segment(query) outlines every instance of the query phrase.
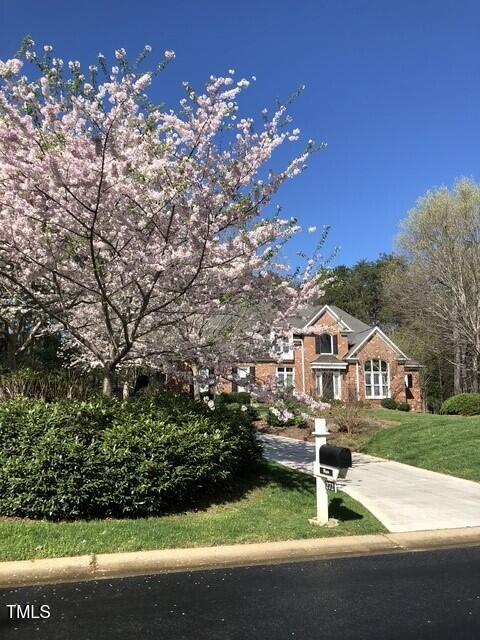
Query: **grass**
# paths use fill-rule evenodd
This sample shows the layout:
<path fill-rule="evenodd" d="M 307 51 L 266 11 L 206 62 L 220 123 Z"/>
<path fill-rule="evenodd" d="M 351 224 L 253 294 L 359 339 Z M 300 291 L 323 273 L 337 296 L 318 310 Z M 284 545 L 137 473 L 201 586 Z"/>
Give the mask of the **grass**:
<path fill-rule="evenodd" d="M 227 544 L 376 533 L 384 531 L 383 527 L 366 509 L 343 493 L 330 494 L 330 516 L 340 520 L 339 526 L 333 529 L 320 528 L 308 523 L 308 518 L 315 516 L 315 486 L 313 478 L 301 473 L 289 470 L 274 464 L 265 462 L 253 473 L 239 481 L 234 495 L 228 496 L 223 504 L 213 505 L 201 511 L 145 519 L 86 521 L 53 523 L 7 519 L 0 520 L 0 561 L 15 560 L 166 548 L 203 546 Z"/>
<path fill-rule="evenodd" d="M 428 414 L 413 414 L 391 410 L 377 409 L 367 412 L 376 420 L 385 421 L 391 426 L 392 421 L 398 425 L 394 428 L 384 429 L 376 433 L 362 448 L 362 452 L 467 479 L 480 482 L 480 417 L 445 416 Z"/>

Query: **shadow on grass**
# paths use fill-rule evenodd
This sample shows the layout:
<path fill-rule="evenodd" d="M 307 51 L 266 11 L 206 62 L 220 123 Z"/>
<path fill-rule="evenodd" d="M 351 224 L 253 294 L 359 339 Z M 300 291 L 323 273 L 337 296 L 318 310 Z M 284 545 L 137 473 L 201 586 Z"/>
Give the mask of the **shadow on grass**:
<path fill-rule="evenodd" d="M 343 499 L 338 497 L 331 500 L 329 504 L 329 516 L 343 522 L 355 520 L 359 520 L 364 519 L 362 515 L 352 510 L 344 505 Z"/>
<path fill-rule="evenodd" d="M 195 511 L 203 511 L 214 505 L 220 506 L 232 502 L 240 501 L 253 491 L 269 485 L 275 485 L 280 488 L 289 491 L 305 493 L 312 493 L 314 489 L 314 482 L 313 478 L 305 474 L 263 460 L 254 463 L 246 470 L 232 479 L 231 484 L 223 487 L 214 493 L 203 494 L 196 502 Z M 168 512 L 171 514 L 185 512 L 184 508 Z"/>

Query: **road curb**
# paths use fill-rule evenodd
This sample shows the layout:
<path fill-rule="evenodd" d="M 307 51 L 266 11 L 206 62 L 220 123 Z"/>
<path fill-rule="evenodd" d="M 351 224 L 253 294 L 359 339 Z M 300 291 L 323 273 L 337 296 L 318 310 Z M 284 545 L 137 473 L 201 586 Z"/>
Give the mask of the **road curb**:
<path fill-rule="evenodd" d="M 14 587 L 50 583 L 71 582 L 179 571 L 286 562 L 410 551 L 418 551 L 442 548 L 480 545 L 480 526 L 470 528 L 354 536 L 348 536 L 287 541 L 178 549 L 172 549 L 79 556 L 75 557 L 5 562 L 0 563 L 0 588 Z"/>

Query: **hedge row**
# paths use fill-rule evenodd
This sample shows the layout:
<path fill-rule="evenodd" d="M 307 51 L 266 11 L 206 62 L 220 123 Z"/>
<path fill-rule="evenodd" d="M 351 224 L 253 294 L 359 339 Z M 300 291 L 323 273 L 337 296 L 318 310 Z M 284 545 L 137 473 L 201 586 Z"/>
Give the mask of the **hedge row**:
<path fill-rule="evenodd" d="M 0 515 L 59 520 L 100 517 L 137 517 L 164 513 L 173 509 L 193 507 L 200 501 L 225 487 L 234 475 L 258 457 L 259 451 L 248 414 L 220 407 L 212 412 L 205 404 L 183 397 L 165 395 L 161 397 L 126 401 L 101 399 L 88 402 L 63 401 L 49 404 L 29 399 L 14 400 L 0 405 Z"/>

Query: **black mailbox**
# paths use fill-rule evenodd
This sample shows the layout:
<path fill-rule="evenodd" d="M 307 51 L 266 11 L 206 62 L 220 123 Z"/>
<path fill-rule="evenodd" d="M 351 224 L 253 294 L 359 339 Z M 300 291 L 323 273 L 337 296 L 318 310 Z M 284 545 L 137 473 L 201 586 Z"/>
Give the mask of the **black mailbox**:
<path fill-rule="evenodd" d="M 327 445 L 322 445 L 320 448 L 320 460 L 319 458 L 320 465 L 325 465 L 342 469 L 344 469 L 352 467 L 351 449 Z"/>

